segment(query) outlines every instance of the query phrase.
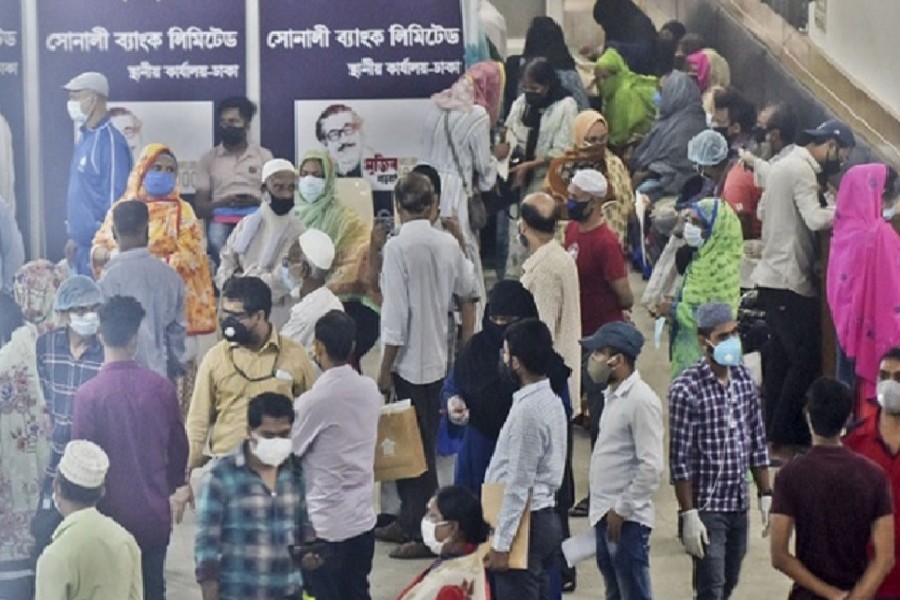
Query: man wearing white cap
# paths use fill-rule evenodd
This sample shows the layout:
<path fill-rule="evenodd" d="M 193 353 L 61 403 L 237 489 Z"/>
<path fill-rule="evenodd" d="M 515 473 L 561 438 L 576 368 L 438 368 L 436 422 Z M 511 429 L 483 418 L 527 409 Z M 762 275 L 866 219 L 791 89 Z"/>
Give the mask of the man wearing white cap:
<path fill-rule="evenodd" d="M 67 444 L 54 483 L 54 500 L 64 519 L 53 535 L 53 541 L 44 551 L 37 562 L 36 581 L 36 598 L 75 600 L 135 600 L 143 598 L 140 550 L 133 537 L 112 519 L 101 514 L 95 506 L 104 494 L 104 484 L 110 460 L 100 446 L 85 440 L 73 440 Z"/>
<path fill-rule="evenodd" d="M 304 224 L 294 212 L 294 195 L 297 184 L 297 175 L 293 165 L 285 159 L 273 159 L 264 164 L 262 170 L 262 203 L 257 211 L 241 220 L 230 235 L 220 255 L 220 261 L 215 280 L 217 287 L 221 290 L 227 280 L 236 275 L 260 277 L 272 290 L 272 305 L 271 324 L 279 330 L 288 319 L 293 299 L 290 294 L 292 287 L 284 283 L 281 267 L 288 250 L 305 228 Z"/>
<path fill-rule="evenodd" d="M 282 335 L 291 339 L 306 348 L 308 352 L 312 353 L 315 326 L 318 320 L 331 310 L 344 311 L 341 301 L 325 284 L 330 272 L 335 254 L 334 244 L 328 235 L 318 229 L 309 229 L 293 244 L 283 262 L 282 271 L 285 286 L 290 288 L 291 295 L 302 300 L 291 308 L 290 319 L 281 331 Z"/>
<path fill-rule="evenodd" d="M 111 205 L 122 197 L 133 162 L 127 140 L 112 123 L 108 113 L 107 100 L 109 93 L 108 81 L 104 75 L 94 72 L 85 72 L 73 78 L 63 87 L 69 94 L 67 109 L 79 132 L 72 161 L 67 196 L 67 229 L 69 239 L 65 248 L 66 256 L 76 273 L 91 276 L 89 256 L 92 242 Z"/>

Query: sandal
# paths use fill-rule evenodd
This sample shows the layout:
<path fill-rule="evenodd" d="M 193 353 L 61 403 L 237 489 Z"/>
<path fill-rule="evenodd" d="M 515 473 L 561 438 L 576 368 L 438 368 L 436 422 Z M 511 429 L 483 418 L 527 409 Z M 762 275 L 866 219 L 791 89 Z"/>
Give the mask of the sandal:
<path fill-rule="evenodd" d="M 575 568 L 566 567 L 561 570 L 561 579 L 562 583 L 561 590 L 564 593 L 570 593 L 575 591 L 577 586 L 577 574 Z"/>

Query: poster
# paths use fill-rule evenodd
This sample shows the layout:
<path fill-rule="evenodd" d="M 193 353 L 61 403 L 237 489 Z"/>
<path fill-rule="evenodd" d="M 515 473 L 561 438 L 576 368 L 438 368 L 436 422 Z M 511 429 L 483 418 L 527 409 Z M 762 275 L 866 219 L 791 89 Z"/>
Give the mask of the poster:
<path fill-rule="evenodd" d="M 338 175 L 367 178 L 375 191 L 376 212 L 392 208 L 390 194 L 396 179 L 417 163 L 424 109 L 431 94 L 451 86 L 464 72 L 464 41 L 460 2 L 421 2 L 417 0 L 342 0 L 339 11 L 332 0 L 260 0 L 260 70 L 262 94 L 262 142 L 277 156 L 294 159 L 310 148 L 327 147 L 337 165 Z"/>
<path fill-rule="evenodd" d="M 25 219 L 28 211 L 21 205 L 27 196 L 25 192 L 24 119 L 21 18 L 19 0 L 4 2 L 3 10 L 0 10 L 0 196 L 12 206 L 23 234 L 28 235 L 28 228 Z"/>
<path fill-rule="evenodd" d="M 61 87 L 74 76 L 85 71 L 99 71 L 108 78 L 113 122 L 125 135 L 134 151 L 139 155 L 142 145 L 155 142 L 171 145 L 179 161 L 183 194 L 192 192 L 193 169 L 201 155 L 213 146 L 215 102 L 227 97 L 246 94 L 246 12 L 244 0 L 217 1 L 214 11 L 205 0 L 93 0 L 89 3 L 66 0 L 40 0 L 38 10 L 41 111 L 41 150 L 44 178 L 45 228 L 50 256 L 59 258 L 66 238 L 65 208 L 73 139 L 73 125 L 66 112 L 67 93 Z"/>

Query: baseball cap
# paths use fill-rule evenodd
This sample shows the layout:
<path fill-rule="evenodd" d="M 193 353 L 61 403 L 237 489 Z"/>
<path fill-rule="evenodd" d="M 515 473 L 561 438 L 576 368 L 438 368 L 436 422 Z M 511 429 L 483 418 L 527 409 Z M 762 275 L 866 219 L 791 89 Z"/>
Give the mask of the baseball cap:
<path fill-rule="evenodd" d="M 617 321 L 605 324 L 601 327 L 591 336 L 580 340 L 581 345 L 588 350 L 596 350 L 608 347 L 634 358 L 638 357 L 644 342 L 644 336 L 630 323 Z"/>
<path fill-rule="evenodd" d="M 79 91 L 86 90 L 94 92 L 108 98 L 109 92 L 109 85 L 106 76 L 97 72 L 83 72 L 72 79 L 62 87 L 69 91 Z"/>
<path fill-rule="evenodd" d="M 855 141 L 855 137 L 849 126 L 839 120 L 833 119 L 824 122 L 816 128 L 803 131 L 814 140 L 819 141 L 825 138 L 832 138 L 836 140 L 841 147 L 852 147 L 856 145 Z"/>

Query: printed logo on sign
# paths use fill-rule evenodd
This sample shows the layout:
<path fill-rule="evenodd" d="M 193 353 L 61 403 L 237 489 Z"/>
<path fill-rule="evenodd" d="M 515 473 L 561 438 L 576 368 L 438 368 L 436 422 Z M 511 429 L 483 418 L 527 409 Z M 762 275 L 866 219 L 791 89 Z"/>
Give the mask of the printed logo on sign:
<path fill-rule="evenodd" d="M 385 456 L 394 456 L 396 451 L 396 443 L 392 440 L 390 438 L 386 438 L 381 444 L 382 454 Z"/>

